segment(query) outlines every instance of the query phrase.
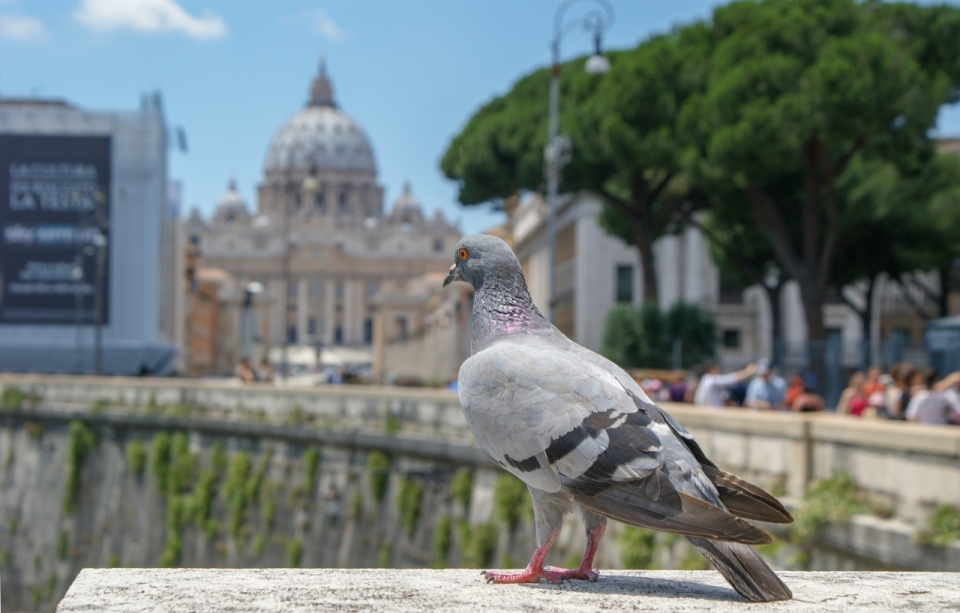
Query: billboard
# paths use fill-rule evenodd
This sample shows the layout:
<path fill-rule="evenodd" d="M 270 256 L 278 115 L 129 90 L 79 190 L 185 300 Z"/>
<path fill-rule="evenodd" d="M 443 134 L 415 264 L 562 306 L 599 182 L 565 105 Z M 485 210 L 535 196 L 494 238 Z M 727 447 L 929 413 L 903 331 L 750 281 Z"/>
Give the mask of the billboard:
<path fill-rule="evenodd" d="M 105 324 L 109 322 L 109 247 L 111 139 L 105 136 L 52 136 L 0 134 L 0 324 L 89 324 L 98 321 Z"/>

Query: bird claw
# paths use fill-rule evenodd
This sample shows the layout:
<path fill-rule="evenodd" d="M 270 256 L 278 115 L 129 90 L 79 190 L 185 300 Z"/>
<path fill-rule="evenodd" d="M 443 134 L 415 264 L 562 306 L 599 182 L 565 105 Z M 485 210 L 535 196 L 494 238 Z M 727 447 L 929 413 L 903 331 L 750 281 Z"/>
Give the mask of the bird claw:
<path fill-rule="evenodd" d="M 564 580 L 582 580 L 592 582 L 597 582 L 599 578 L 599 574 L 597 569 L 579 568 L 570 570 L 552 567 L 547 567 L 546 571 L 550 572 L 559 576 Z"/>
<path fill-rule="evenodd" d="M 554 584 L 561 584 L 564 578 L 558 573 L 546 569 L 536 570 L 527 569 L 517 572 L 506 572 L 482 571 L 481 574 L 485 577 L 486 583 L 503 584 L 526 583 L 537 583 L 542 579 Z"/>

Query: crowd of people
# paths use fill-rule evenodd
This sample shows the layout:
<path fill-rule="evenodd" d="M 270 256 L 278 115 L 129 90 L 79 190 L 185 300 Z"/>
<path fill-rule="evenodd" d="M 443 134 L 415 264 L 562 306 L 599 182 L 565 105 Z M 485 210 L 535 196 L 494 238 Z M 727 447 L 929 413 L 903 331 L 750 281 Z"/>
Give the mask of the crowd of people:
<path fill-rule="evenodd" d="M 941 379 L 935 369 L 921 369 L 909 364 L 902 363 L 891 366 L 886 374 L 878 367 L 871 367 L 866 374 L 857 371 L 851 376 L 848 386 L 841 395 L 837 405 L 837 413 L 863 417 L 879 417 L 888 419 L 940 425 L 960 425 L 960 373 L 954 373 Z"/>
<path fill-rule="evenodd" d="M 835 407 L 838 414 L 944 425 L 960 425 L 960 372 L 940 378 L 935 370 L 919 368 L 909 364 L 894 364 L 885 374 L 879 367 L 870 367 L 866 373 L 855 371 Z M 642 379 L 641 385 L 651 398 L 656 400 L 691 403 L 711 407 L 739 407 L 757 410 L 816 412 L 825 410 L 824 399 L 814 391 L 813 376 L 794 375 L 788 382 L 778 375 L 767 361 L 761 360 L 741 370 L 723 374 L 716 364 L 708 364 L 697 378 L 678 377 L 669 382 L 659 378 Z"/>

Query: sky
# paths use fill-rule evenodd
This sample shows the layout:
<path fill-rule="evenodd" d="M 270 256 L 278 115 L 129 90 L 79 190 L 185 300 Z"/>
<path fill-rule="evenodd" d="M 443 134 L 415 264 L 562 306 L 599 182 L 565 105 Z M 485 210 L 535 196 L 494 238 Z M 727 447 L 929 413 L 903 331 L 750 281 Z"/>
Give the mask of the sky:
<path fill-rule="evenodd" d="M 463 207 L 457 204 L 457 187 L 439 171 L 439 161 L 448 143 L 480 106 L 507 90 L 521 76 L 548 63 L 554 16 L 560 0 L 487 0 L 470 2 L 442 0 L 365 0 L 312 2 L 297 0 L 0 0 L 0 96 L 60 98 L 89 110 L 137 110 L 142 94 L 160 90 L 168 124 L 187 132 L 188 152 L 170 151 L 169 177 L 184 184 L 184 212 L 194 205 L 209 216 L 231 177 L 252 208 L 268 143 L 280 126 L 303 106 L 320 58 L 324 56 L 339 106 L 364 128 L 374 148 L 387 207 L 408 180 L 427 213 L 439 208 L 466 232 L 476 232 L 501 221 L 488 207 Z M 623 48 L 677 25 L 710 16 L 712 0 L 610 0 L 616 19 L 604 39 L 604 47 Z M 566 59 L 592 51 L 590 36 L 578 28 L 565 37 L 561 51 Z M 942 135 L 960 135 L 960 107 L 943 110 L 936 131 Z M 569 20 L 582 15 L 593 3 L 583 0 L 568 8 Z"/>

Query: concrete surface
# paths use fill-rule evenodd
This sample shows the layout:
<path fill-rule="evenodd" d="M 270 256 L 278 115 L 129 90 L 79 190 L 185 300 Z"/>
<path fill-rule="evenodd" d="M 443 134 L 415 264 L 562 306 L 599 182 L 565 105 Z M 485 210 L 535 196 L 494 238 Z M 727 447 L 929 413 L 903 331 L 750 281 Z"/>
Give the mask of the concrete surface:
<path fill-rule="evenodd" d="M 487 585 L 477 571 L 457 570 L 295 569 L 232 570 L 210 569 L 87 569 L 81 572 L 58 607 L 57 613 L 231 612 L 286 612 L 341 611 L 400 612 L 547 611 L 570 612 L 643 610 L 723 613 L 727 611 L 941 611 L 960 610 L 960 573 L 782 572 L 781 576 L 794 592 L 794 601 L 751 605 L 737 596 L 716 571 L 630 571 L 602 572 L 599 583 L 572 582 L 562 585 Z"/>

